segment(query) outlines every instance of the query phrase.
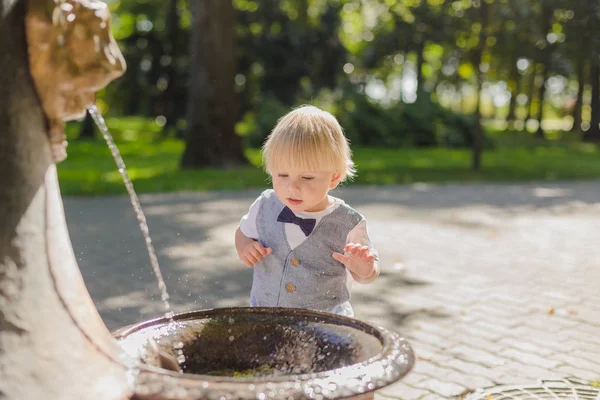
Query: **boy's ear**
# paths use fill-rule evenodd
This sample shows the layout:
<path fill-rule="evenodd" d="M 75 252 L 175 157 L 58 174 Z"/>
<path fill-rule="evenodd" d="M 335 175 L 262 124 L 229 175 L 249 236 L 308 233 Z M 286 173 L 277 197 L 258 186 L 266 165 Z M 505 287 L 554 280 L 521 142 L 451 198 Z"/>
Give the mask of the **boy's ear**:
<path fill-rule="evenodd" d="M 338 171 L 339 172 L 334 173 L 334 174 L 332 177 L 332 179 L 330 185 L 330 189 L 333 189 L 337 187 L 340 182 L 342 177 L 342 173 Z"/>

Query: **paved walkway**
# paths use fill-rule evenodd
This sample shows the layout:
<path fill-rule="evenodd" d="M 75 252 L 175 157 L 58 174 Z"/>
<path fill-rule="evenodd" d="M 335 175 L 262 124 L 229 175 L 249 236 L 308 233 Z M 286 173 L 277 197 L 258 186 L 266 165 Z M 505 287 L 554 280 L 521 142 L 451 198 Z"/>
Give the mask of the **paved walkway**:
<path fill-rule="evenodd" d="M 587 380 L 600 380 L 600 182 L 506 185 L 419 185 L 378 188 L 349 188 L 336 192 L 368 218 L 371 235 L 381 254 L 382 276 L 372 285 L 355 285 L 353 302 L 358 318 L 401 333 L 412 343 L 419 360 L 411 373 L 401 382 L 377 393 L 379 399 L 445 399 L 464 394 L 476 388 L 502 384 L 534 383 L 538 378 L 575 376 Z M 239 219 L 260 191 L 152 195 L 141 196 L 175 311 L 247 305 L 252 272 L 237 262 L 232 237 Z M 112 329 L 162 314 L 163 308 L 132 208 L 125 197 L 65 199 L 65 207 L 74 248 L 90 292 L 107 325 Z"/>

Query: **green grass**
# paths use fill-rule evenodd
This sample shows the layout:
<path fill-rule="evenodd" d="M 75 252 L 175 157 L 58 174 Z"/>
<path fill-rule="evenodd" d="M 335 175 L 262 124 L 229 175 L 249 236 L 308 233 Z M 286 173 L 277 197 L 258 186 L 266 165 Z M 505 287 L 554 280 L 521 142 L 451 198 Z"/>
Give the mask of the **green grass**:
<path fill-rule="evenodd" d="M 467 149 L 459 150 L 438 148 L 430 149 L 354 148 L 354 159 L 358 168 L 358 175 L 350 185 L 359 184 L 381 185 L 420 182 L 504 182 L 587 179 L 600 178 L 600 149 L 594 145 L 575 142 L 537 142 L 531 138 L 519 139 L 518 135 L 505 134 L 506 141 L 497 140 L 500 144 L 494 149 L 486 150 L 483 155 L 483 169 L 477 173 L 470 169 L 471 152 Z M 131 121 L 109 120 L 109 126 L 115 131 L 120 151 L 127 165 L 127 170 L 138 193 L 235 189 L 264 187 L 269 184 L 267 175 L 259 168 L 260 156 L 258 150 L 250 149 L 245 152 L 253 164 L 243 168 L 225 170 L 209 169 L 180 171 L 178 164 L 185 145 L 182 141 L 174 139 L 157 140 L 157 130 L 152 129 L 152 123 L 143 129 Z M 67 160 L 57 165 L 62 193 L 66 195 L 96 195 L 125 193 L 125 189 L 108 148 L 103 141 L 83 141 L 70 139 Z M 145 137 L 138 132 L 145 132 Z"/>

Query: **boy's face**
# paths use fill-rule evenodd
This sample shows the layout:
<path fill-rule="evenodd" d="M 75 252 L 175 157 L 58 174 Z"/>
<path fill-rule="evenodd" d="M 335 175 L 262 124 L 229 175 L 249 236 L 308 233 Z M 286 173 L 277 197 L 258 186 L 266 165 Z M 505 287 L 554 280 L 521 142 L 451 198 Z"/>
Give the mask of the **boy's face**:
<path fill-rule="evenodd" d="M 303 171 L 291 170 L 272 171 L 272 180 L 275 193 L 281 202 L 295 212 L 301 212 L 305 211 L 312 212 L 324 210 L 329 204 L 327 195 L 329 191 L 337 186 L 340 180 L 341 173 L 330 171 Z"/>

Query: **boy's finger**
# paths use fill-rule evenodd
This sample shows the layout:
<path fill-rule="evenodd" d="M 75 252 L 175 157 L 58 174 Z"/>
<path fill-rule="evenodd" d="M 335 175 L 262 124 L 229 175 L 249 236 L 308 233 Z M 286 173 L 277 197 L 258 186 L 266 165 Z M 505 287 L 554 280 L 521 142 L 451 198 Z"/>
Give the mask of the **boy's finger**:
<path fill-rule="evenodd" d="M 350 252 L 358 245 L 355 243 L 347 243 L 344 248 L 344 252 Z"/>
<path fill-rule="evenodd" d="M 259 250 L 255 248 L 252 248 L 250 254 L 255 257 L 257 261 L 261 259 L 262 259 L 263 255 L 260 250 Z"/>
<path fill-rule="evenodd" d="M 262 255 L 265 256 L 266 256 L 272 253 L 272 248 L 268 248 L 262 247 Z"/>
<path fill-rule="evenodd" d="M 368 256 L 369 254 L 369 248 L 367 246 L 363 246 L 360 250 L 360 256 L 363 257 Z"/>
<path fill-rule="evenodd" d="M 260 243 L 258 242 L 254 245 L 254 249 L 258 251 L 261 255 L 266 255 L 266 250 L 264 246 Z"/>
<path fill-rule="evenodd" d="M 333 258 L 338 261 L 344 264 L 345 265 L 348 263 L 349 259 L 349 257 L 340 253 L 334 252 L 332 255 Z"/>
<path fill-rule="evenodd" d="M 258 262 L 258 260 L 252 253 L 248 253 L 246 257 L 248 260 L 252 265 Z"/>

